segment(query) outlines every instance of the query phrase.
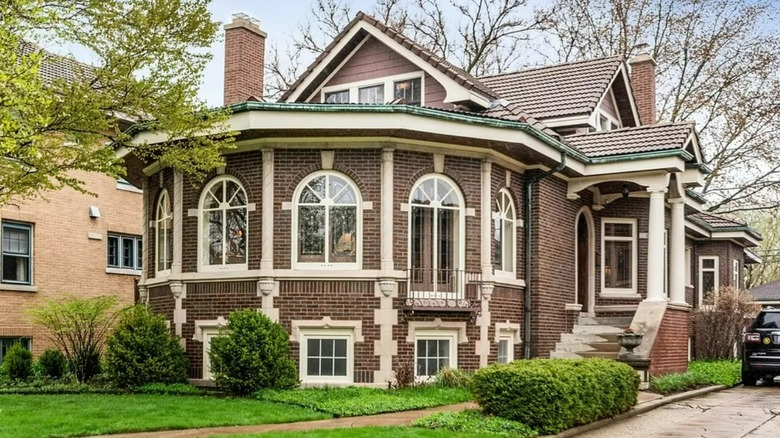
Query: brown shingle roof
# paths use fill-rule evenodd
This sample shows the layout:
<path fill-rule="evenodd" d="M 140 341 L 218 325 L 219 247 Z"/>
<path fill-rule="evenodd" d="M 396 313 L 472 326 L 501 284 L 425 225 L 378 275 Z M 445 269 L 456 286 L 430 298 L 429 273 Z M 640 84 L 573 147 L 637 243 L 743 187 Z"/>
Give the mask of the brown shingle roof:
<path fill-rule="evenodd" d="M 564 139 L 568 144 L 590 157 L 597 157 L 621 155 L 645 152 L 651 152 L 675 149 L 681 149 L 685 147 L 686 141 L 693 132 L 693 125 L 689 123 L 670 123 L 666 124 L 649 125 L 609 131 L 602 131 L 568 136 Z"/>
<path fill-rule="evenodd" d="M 45 83 L 50 84 L 55 80 L 62 79 L 69 83 L 86 79 L 90 80 L 94 78 L 94 67 L 84 63 L 79 62 L 71 58 L 54 54 L 30 42 L 22 42 L 18 48 L 18 54 L 22 56 L 29 56 L 39 53 L 43 56 L 39 68 L 39 74 Z"/>
<path fill-rule="evenodd" d="M 743 222 L 736 221 L 723 216 L 707 212 L 697 212 L 687 216 L 691 221 L 698 224 L 711 231 L 719 232 L 720 231 L 743 231 L 749 234 L 757 240 L 762 240 L 761 235 L 756 231 Z"/>
<path fill-rule="evenodd" d="M 780 300 L 780 281 L 775 281 L 759 286 L 755 287 L 749 290 L 754 299 L 758 301 L 775 301 Z"/>
<path fill-rule="evenodd" d="M 523 70 L 516 72 L 478 78 L 486 85 L 502 97 L 516 103 L 526 112 L 538 118 L 550 118 L 589 113 L 594 109 L 607 89 L 623 60 L 621 56 L 616 56 Z"/>
<path fill-rule="evenodd" d="M 333 49 L 358 22 L 363 21 L 369 24 L 385 34 L 446 75 L 468 89 L 474 89 L 489 97 L 496 97 L 495 92 L 469 73 L 455 66 L 421 46 L 401 33 L 361 11 L 356 16 L 334 39 L 305 71 L 290 87 L 281 97 L 280 101 L 285 101 L 302 82 L 311 75 L 314 69 Z"/>

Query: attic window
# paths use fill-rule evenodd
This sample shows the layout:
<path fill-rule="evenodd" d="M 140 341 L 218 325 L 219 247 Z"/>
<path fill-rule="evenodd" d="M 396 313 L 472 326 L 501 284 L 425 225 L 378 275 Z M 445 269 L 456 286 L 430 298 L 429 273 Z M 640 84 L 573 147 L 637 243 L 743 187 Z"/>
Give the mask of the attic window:
<path fill-rule="evenodd" d="M 325 103 L 338 104 L 345 103 L 349 103 L 350 94 L 348 89 L 334 92 L 325 93 Z"/>
<path fill-rule="evenodd" d="M 394 99 L 405 99 L 409 105 L 421 105 L 421 78 L 417 78 L 394 82 Z"/>
<path fill-rule="evenodd" d="M 384 103 L 384 84 L 374 86 L 359 88 L 358 101 L 359 103 L 378 104 Z"/>

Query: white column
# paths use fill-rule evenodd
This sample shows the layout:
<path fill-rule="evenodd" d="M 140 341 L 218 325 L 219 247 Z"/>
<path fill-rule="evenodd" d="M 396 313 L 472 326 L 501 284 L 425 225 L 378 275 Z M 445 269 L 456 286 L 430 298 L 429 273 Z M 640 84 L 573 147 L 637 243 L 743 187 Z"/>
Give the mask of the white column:
<path fill-rule="evenodd" d="M 669 278 L 670 302 L 678 304 L 685 304 L 685 268 L 686 264 L 685 257 L 684 206 L 684 200 L 680 198 L 668 200 L 671 205 L 671 226 L 669 238 L 670 259 L 669 270 Z"/>
<path fill-rule="evenodd" d="M 262 152 L 262 211 L 261 215 L 262 221 L 262 227 L 261 262 L 260 267 L 261 271 L 268 271 L 273 270 L 273 236 L 274 230 L 273 226 L 274 214 L 273 208 L 274 204 L 274 150 L 265 148 Z"/>
<path fill-rule="evenodd" d="M 175 276 L 182 273 L 183 229 L 183 217 L 184 213 L 183 204 L 183 176 L 180 170 L 174 170 L 173 208 L 173 258 L 171 268 L 171 274 Z"/>
<path fill-rule="evenodd" d="M 381 258 L 381 271 L 388 274 L 395 269 L 394 265 L 393 254 L 394 250 L 393 243 L 394 238 L 393 219 L 393 205 L 394 199 L 393 194 L 394 188 L 393 171 L 394 173 L 393 158 L 393 149 L 382 149 L 381 179 L 381 240 L 380 244 Z"/>
<path fill-rule="evenodd" d="M 142 201 L 143 205 L 142 216 L 142 240 L 144 248 L 142 252 L 142 268 L 141 277 L 139 283 L 140 287 L 144 285 L 148 277 L 149 262 L 148 251 L 149 248 L 154 245 L 150 240 L 149 225 L 150 227 L 149 204 L 149 190 L 148 177 L 142 180 Z M 142 301 L 144 301 L 143 294 L 142 295 Z"/>
<path fill-rule="evenodd" d="M 491 192 L 491 161 L 483 160 L 481 168 L 481 259 L 482 281 L 489 281 L 492 277 L 491 242 L 491 203 L 492 199 Z"/>
<path fill-rule="evenodd" d="M 650 201 L 648 223 L 647 279 L 647 296 L 646 301 L 665 301 L 663 284 L 664 276 L 664 223 L 665 195 L 668 189 L 657 187 L 651 187 L 646 190 L 650 193 Z"/>

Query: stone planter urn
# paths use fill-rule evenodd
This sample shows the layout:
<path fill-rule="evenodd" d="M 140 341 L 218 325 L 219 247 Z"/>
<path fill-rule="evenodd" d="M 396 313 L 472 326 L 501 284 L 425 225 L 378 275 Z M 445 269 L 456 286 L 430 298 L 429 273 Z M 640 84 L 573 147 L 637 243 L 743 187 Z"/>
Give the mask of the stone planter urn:
<path fill-rule="evenodd" d="M 643 335 L 632 331 L 627 331 L 617 335 L 617 341 L 619 345 L 627 350 L 629 354 L 633 354 L 633 349 L 640 345 L 642 343 Z"/>

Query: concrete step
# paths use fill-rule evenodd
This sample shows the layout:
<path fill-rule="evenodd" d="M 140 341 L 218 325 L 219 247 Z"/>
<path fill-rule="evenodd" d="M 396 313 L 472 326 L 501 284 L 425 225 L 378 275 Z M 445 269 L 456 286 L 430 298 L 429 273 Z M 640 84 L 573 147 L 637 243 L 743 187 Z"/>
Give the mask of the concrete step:
<path fill-rule="evenodd" d="M 594 334 L 584 334 L 562 333 L 561 336 L 561 343 L 588 343 L 601 342 L 616 341 L 616 334 L 602 336 Z M 614 336 L 614 339 L 610 339 L 609 336 Z"/>
<path fill-rule="evenodd" d="M 601 351 L 589 351 L 585 352 L 577 353 L 577 354 L 584 358 L 609 358 L 613 359 L 617 358 L 618 354 L 617 352 Z"/>
<path fill-rule="evenodd" d="M 592 343 L 588 344 L 589 350 L 581 350 L 584 351 L 592 351 L 592 350 L 604 352 L 611 352 L 616 353 L 620 351 L 620 346 L 615 342 L 601 342 L 597 343 Z"/>
<path fill-rule="evenodd" d="M 591 351 L 595 351 L 595 348 L 586 343 L 578 342 L 557 342 L 556 345 L 555 351 L 562 352 L 570 352 Z"/>
<path fill-rule="evenodd" d="M 550 357 L 553 358 L 570 358 L 579 359 L 583 357 L 577 354 L 570 352 L 566 352 L 552 351 Z"/>
<path fill-rule="evenodd" d="M 612 326 L 622 328 L 629 327 L 633 319 L 632 317 L 598 317 L 582 316 L 578 318 L 578 325 L 601 325 Z"/>
<path fill-rule="evenodd" d="M 575 325 L 573 328 L 572 333 L 577 334 L 593 334 L 597 335 L 606 334 L 615 334 L 622 333 L 625 329 L 611 326 L 601 325 Z"/>

